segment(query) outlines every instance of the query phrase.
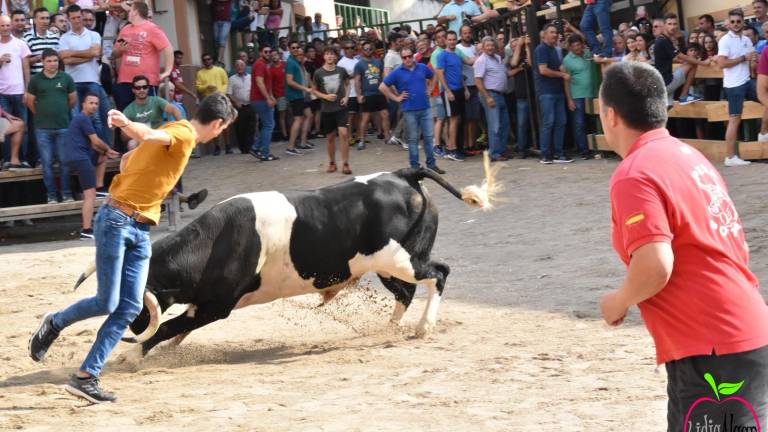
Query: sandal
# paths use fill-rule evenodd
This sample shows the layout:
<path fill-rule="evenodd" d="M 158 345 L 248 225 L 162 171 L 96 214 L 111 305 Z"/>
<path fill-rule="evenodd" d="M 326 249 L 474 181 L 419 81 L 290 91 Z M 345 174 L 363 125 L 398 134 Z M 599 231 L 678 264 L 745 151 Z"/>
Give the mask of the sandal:
<path fill-rule="evenodd" d="M 348 175 L 352 174 L 352 171 L 348 163 L 344 163 L 343 165 L 342 172 L 343 174 Z"/>
<path fill-rule="evenodd" d="M 337 167 L 335 163 L 336 162 L 330 162 L 326 171 L 328 173 L 333 173 L 337 171 Z"/>

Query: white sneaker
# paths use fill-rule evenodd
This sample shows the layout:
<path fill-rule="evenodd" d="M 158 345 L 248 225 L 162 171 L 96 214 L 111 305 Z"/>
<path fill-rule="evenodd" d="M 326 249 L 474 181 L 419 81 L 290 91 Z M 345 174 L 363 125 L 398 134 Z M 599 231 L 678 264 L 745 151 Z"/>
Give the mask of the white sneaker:
<path fill-rule="evenodd" d="M 750 165 L 752 163 L 751 162 L 743 160 L 739 157 L 735 155 L 731 157 L 726 157 L 724 161 L 725 166 L 733 167 Z"/>
<path fill-rule="evenodd" d="M 768 142 L 768 133 L 764 134 L 760 133 L 758 135 L 758 142 Z"/>

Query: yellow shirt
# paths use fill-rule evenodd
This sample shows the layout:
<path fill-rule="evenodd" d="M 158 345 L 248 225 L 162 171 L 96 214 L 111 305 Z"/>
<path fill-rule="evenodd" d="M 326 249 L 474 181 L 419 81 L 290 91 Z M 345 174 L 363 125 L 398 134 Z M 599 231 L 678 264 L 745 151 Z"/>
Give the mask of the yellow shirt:
<path fill-rule="evenodd" d="M 213 66 L 212 68 L 208 69 L 203 68 L 199 70 L 196 75 L 196 88 L 201 97 L 206 97 L 216 91 L 226 94 L 226 92 L 228 85 L 228 78 L 226 72 L 221 67 Z M 207 88 L 210 84 L 216 86 L 216 90 L 212 91 Z"/>
<path fill-rule="evenodd" d="M 142 143 L 133 151 L 122 172 L 113 178 L 109 191 L 111 197 L 116 200 L 129 205 L 156 224 L 159 223 L 161 203 L 179 180 L 196 145 L 197 133 L 187 119 L 166 124 L 157 129 L 163 130 L 171 136 L 171 144 L 168 146 L 151 143 Z"/>

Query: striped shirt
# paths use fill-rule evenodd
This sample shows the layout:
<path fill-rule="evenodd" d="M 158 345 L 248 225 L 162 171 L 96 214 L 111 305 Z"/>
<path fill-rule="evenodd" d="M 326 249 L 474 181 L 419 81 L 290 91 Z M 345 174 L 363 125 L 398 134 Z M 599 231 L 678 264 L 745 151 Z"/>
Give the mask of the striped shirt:
<path fill-rule="evenodd" d="M 42 36 L 37 33 L 34 28 L 23 35 L 23 38 L 30 50 L 32 56 L 40 56 L 45 49 L 50 48 L 58 52 L 59 50 L 59 36 L 47 30 L 47 35 Z M 43 69 L 43 65 L 42 60 L 30 65 L 30 73 L 33 74 L 40 73 Z"/>

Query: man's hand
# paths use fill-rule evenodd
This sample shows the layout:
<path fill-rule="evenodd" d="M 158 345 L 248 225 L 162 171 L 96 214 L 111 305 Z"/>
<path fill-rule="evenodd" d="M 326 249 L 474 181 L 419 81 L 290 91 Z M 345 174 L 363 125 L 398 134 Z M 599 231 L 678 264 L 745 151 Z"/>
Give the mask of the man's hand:
<path fill-rule="evenodd" d="M 111 159 L 115 159 L 120 158 L 120 153 L 114 150 L 110 149 L 106 151 L 106 156 Z"/>
<path fill-rule="evenodd" d="M 495 108 L 496 105 L 495 100 L 493 97 L 489 96 L 486 98 L 486 102 L 489 108 Z"/>
<path fill-rule="evenodd" d="M 275 98 L 270 96 L 270 97 L 267 98 L 267 103 L 270 108 L 276 106 L 277 102 Z"/>
<path fill-rule="evenodd" d="M 575 112 L 576 107 L 575 103 L 572 99 L 568 99 L 567 104 L 569 110 L 573 112 L 574 110 Z"/>
<path fill-rule="evenodd" d="M 22 121 L 22 119 L 11 114 L 6 112 L 6 117 L 8 120 L 15 121 Z"/>
<path fill-rule="evenodd" d="M 342 106 L 346 106 L 348 102 L 348 97 L 346 96 L 340 100 L 340 105 Z"/>
<path fill-rule="evenodd" d="M 397 102 L 402 102 L 402 101 L 407 99 L 408 97 L 408 92 L 406 91 L 404 91 L 394 98 Z"/>
<path fill-rule="evenodd" d="M 218 88 L 214 85 L 208 85 L 206 88 L 207 90 L 212 91 L 216 91 L 217 89 Z"/>
<path fill-rule="evenodd" d="M 612 326 L 620 326 L 624 321 L 629 309 L 618 304 L 616 292 L 615 290 L 604 295 L 601 300 L 600 305 L 601 313 L 606 323 Z"/>
<path fill-rule="evenodd" d="M 456 19 L 457 17 L 454 15 L 449 15 L 444 17 L 446 18 L 446 19 L 450 21 L 452 21 Z"/>
<path fill-rule="evenodd" d="M 121 128 L 126 126 L 130 121 L 122 112 L 113 109 L 108 112 L 108 127 L 112 128 L 114 127 Z"/>
<path fill-rule="evenodd" d="M 452 91 L 448 90 L 447 90 L 446 94 L 449 101 L 455 101 L 455 97 Z"/>
<path fill-rule="evenodd" d="M 571 76 L 569 74 L 565 73 L 563 73 L 563 77 L 562 75 L 563 80 L 567 83 L 571 81 Z"/>
<path fill-rule="evenodd" d="M 357 97 L 357 101 L 359 104 L 363 104 L 364 102 L 364 97 L 362 95 L 358 95 Z"/>
<path fill-rule="evenodd" d="M 170 76 L 171 72 L 170 68 L 168 71 L 166 71 L 162 72 L 159 76 L 159 81 L 163 82 L 162 81 Z"/>
<path fill-rule="evenodd" d="M 331 102 L 335 102 L 337 98 L 337 95 L 335 94 L 326 94 L 323 98 L 327 101 Z"/>

